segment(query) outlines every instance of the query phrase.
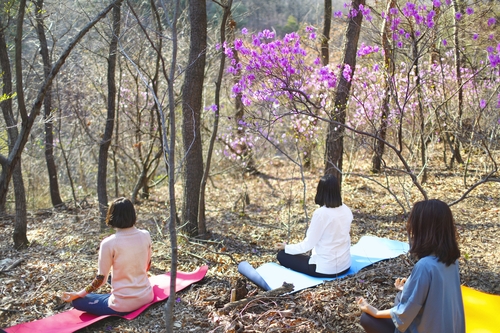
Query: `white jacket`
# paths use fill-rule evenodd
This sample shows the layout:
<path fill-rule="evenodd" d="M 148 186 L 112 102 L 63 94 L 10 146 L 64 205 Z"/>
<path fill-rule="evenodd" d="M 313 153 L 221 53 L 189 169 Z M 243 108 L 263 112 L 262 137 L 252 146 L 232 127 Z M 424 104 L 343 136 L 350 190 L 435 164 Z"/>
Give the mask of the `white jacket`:
<path fill-rule="evenodd" d="M 316 272 L 324 274 L 335 274 L 343 271 L 349 268 L 351 264 L 350 247 L 350 227 L 353 217 L 351 210 L 344 203 L 341 207 L 329 208 L 323 206 L 314 211 L 311 221 L 304 240 L 297 244 L 290 244 L 285 246 L 285 253 L 293 255 L 302 254 L 312 249 L 311 257 L 308 264 L 316 264 Z"/>

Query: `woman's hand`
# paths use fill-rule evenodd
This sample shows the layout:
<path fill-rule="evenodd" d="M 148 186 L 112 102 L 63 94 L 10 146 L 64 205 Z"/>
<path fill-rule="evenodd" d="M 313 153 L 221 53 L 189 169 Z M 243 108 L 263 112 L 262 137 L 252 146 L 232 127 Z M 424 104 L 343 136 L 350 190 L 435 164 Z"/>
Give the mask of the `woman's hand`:
<path fill-rule="evenodd" d="M 394 284 L 395 288 L 400 291 L 402 291 L 406 281 L 408 280 L 405 278 L 397 278 Z"/>
<path fill-rule="evenodd" d="M 62 300 L 66 302 L 70 302 L 74 300 L 75 299 L 81 297 L 75 292 L 63 292 L 62 296 Z"/>
<path fill-rule="evenodd" d="M 280 250 L 284 250 L 286 245 L 286 243 L 284 242 L 282 243 L 278 243 L 275 245 L 275 249 Z"/>
<path fill-rule="evenodd" d="M 357 299 L 357 303 L 361 311 L 362 311 L 376 318 L 391 318 L 390 312 L 390 308 L 389 310 L 379 310 L 371 305 L 362 297 L 361 297 Z"/>
<path fill-rule="evenodd" d="M 363 297 L 359 297 L 357 300 L 357 303 L 361 311 L 371 315 L 375 317 L 378 310 L 369 304 Z"/>

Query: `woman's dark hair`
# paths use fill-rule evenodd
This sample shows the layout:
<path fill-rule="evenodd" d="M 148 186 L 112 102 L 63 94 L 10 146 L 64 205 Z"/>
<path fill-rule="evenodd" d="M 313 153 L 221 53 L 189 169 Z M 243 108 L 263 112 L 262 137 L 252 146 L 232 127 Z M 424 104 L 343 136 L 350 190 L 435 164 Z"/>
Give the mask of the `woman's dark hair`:
<path fill-rule="evenodd" d="M 451 210 L 447 204 L 436 199 L 415 202 L 407 223 L 407 231 L 409 236 L 410 246 L 410 253 L 416 255 L 419 259 L 431 255 L 435 255 L 439 260 L 448 266 L 456 261 L 460 256 L 460 252 L 457 240 L 458 237 Z"/>
<path fill-rule="evenodd" d="M 321 206 L 325 206 L 330 208 L 334 208 L 342 206 L 342 201 L 338 179 L 333 175 L 324 175 L 320 180 L 318 184 L 315 199 L 315 203 Z"/>
<path fill-rule="evenodd" d="M 106 218 L 106 224 L 109 226 L 119 228 L 128 228 L 133 226 L 136 222 L 136 214 L 135 209 L 132 203 L 129 199 L 123 197 L 114 200 L 109 207 Z"/>

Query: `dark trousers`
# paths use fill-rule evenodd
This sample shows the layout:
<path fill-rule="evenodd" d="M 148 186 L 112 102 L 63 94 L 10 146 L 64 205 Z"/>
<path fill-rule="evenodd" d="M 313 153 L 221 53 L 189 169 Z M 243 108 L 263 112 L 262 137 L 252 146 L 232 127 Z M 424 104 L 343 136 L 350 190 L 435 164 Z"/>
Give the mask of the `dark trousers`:
<path fill-rule="evenodd" d="M 310 276 L 317 277 L 335 278 L 344 274 L 349 270 L 349 268 L 341 272 L 334 274 L 328 274 L 316 273 L 316 264 L 309 264 L 310 256 L 304 255 L 305 254 L 293 255 L 287 254 L 282 250 L 277 253 L 277 259 L 282 266 L 286 267 L 298 272 L 303 273 Z"/>
<path fill-rule="evenodd" d="M 99 316 L 104 315 L 125 315 L 131 312 L 118 312 L 110 308 L 108 304 L 108 300 L 111 294 L 101 294 L 90 293 L 85 296 L 86 297 L 74 299 L 71 303 L 75 309 L 86 312 L 94 314 Z"/>
<path fill-rule="evenodd" d="M 366 313 L 362 313 L 360 320 L 360 323 L 366 333 L 395 333 L 396 328 L 391 318 L 376 318 Z"/>
<path fill-rule="evenodd" d="M 360 320 L 360 324 L 364 329 L 366 333 L 393 333 L 397 330 L 391 318 L 376 318 L 366 313 L 362 313 Z M 398 292 L 395 298 L 394 302 L 396 305 L 400 303 L 401 293 L 402 292 Z"/>

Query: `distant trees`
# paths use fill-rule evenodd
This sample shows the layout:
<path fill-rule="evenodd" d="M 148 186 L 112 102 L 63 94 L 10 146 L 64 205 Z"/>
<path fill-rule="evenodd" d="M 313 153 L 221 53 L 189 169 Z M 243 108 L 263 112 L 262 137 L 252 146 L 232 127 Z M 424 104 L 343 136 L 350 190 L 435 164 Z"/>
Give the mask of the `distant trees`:
<path fill-rule="evenodd" d="M 4 85 L 2 105 L 3 116 L 9 137 L 9 151 L 8 156 L 0 155 L 0 161 L 2 165 L 2 172 L 0 176 L 0 201 L 5 203 L 10 179 L 14 176 L 14 186 L 16 209 L 14 236 L 14 247 L 19 248 L 27 246 L 26 227 L 27 222 L 26 209 L 26 197 L 22 178 L 17 178 L 16 174 L 20 175 L 21 166 L 20 161 L 23 150 L 29 137 L 34 123 L 41 110 L 44 98 L 55 77 L 75 46 L 96 23 L 105 16 L 113 5 L 109 6 L 102 11 L 91 21 L 77 33 L 52 67 L 50 72 L 40 86 L 35 96 L 30 104 L 32 105 L 30 109 L 26 106 L 27 102 L 24 92 L 23 67 L 22 57 L 23 53 L 23 30 L 26 5 L 26 0 L 20 0 L 17 8 L 13 8 L 7 13 L 17 12 L 16 22 L 15 26 L 16 30 L 14 48 L 14 60 L 10 61 L 5 32 L 8 26 L 4 24 L 5 17 L 0 23 L 0 62 L 3 72 L 12 73 L 12 67 L 16 72 L 16 89 L 15 94 L 12 88 L 12 77 L 4 74 Z M 16 100 L 19 113 L 17 116 L 21 119 L 20 130 L 18 133 L 14 116 L 12 99 Z M 14 19 L 8 15 L 6 22 L 10 22 Z M 112 3 L 122 2 L 117 0 Z"/>
<path fill-rule="evenodd" d="M 179 1 L 177 45 L 179 55 L 172 66 L 174 8 L 165 2 L 113 1 L 103 11 L 97 3 L 73 0 L 56 3 L 68 13 L 55 9 L 55 3 L 36 0 L 2 3 L 0 18 L 0 43 L 2 131 L 0 151 L 0 206 L 3 212 L 16 205 L 16 246 L 26 245 L 26 208 L 71 205 L 62 199 L 70 196 L 76 208 L 97 195 L 102 222 L 109 196 L 130 196 L 134 201 L 164 197 L 150 190 L 168 180 L 170 219 L 181 225 L 188 236 L 205 234 L 205 189 L 213 168 L 230 164 L 242 172 L 257 174 L 257 156 L 285 155 L 302 168 L 321 160 L 327 170 L 340 178 L 351 172 L 357 158 L 372 160 L 370 170 L 380 174 L 394 172 L 410 182 L 400 181 L 405 196 L 413 185 L 425 197 L 425 173 L 440 154 L 445 168 L 464 168 L 464 185 L 479 184 L 479 172 L 488 180 L 497 179 L 498 121 L 498 4 L 478 3 L 472 8 L 459 1 L 433 1 L 431 6 L 422 1 L 373 3 L 357 0 L 346 7 L 333 0 L 295 1 L 279 3 L 258 0 L 209 2 Z M 259 22 L 268 28 L 266 32 L 251 28 Z M 183 200 L 178 219 L 175 200 Z M 173 185 L 181 185 L 181 194 L 177 199 Z M 182 145 L 170 146 L 167 137 Z M 394 183 L 382 185 L 393 192 Z M 477 174 L 468 172 L 473 166 Z M 220 25 L 227 18 L 225 28 Z"/>

